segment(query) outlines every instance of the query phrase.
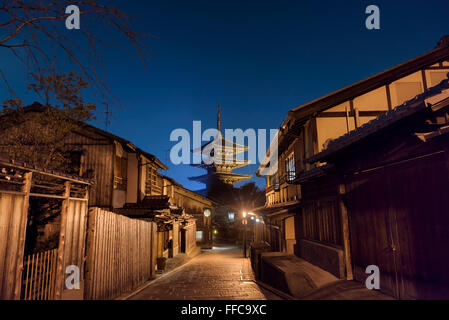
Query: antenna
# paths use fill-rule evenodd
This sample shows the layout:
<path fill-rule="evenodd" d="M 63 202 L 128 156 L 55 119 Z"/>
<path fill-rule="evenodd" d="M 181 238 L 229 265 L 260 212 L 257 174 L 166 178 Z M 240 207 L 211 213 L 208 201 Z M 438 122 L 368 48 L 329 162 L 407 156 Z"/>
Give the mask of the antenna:
<path fill-rule="evenodd" d="M 103 103 L 105 106 L 105 111 L 103 112 L 105 115 L 105 122 L 104 120 L 105 127 L 105 131 L 109 130 L 108 129 L 108 126 L 112 123 L 110 119 L 110 118 L 112 115 L 112 111 L 110 111 L 109 106 L 106 102 L 103 102 Z"/>
<path fill-rule="evenodd" d="M 217 120 L 217 128 L 218 132 L 222 133 L 221 132 L 221 116 L 220 103 L 218 100 L 218 105 Z"/>

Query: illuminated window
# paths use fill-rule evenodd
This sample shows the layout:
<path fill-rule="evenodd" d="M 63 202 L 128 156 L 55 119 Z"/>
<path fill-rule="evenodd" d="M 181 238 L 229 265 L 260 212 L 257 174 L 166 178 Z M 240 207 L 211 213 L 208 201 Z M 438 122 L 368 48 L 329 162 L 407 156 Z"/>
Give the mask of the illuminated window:
<path fill-rule="evenodd" d="M 295 179 L 295 164 L 294 153 L 292 152 L 285 161 L 287 180 L 287 181 L 291 181 Z"/>
<path fill-rule="evenodd" d="M 269 183 L 270 186 L 273 186 L 274 190 L 279 190 L 279 177 L 277 173 L 276 174 L 269 177 L 270 182 Z"/>
<path fill-rule="evenodd" d="M 235 213 L 233 212 L 228 212 L 228 220 L 230 221 L 234 221 L 235 219 Z"/>
<path fill-rule="evenodd" d="M 201 241 L 203 238 L 203 231 L 196 231 L 196 239 L 197 241 Z"/>

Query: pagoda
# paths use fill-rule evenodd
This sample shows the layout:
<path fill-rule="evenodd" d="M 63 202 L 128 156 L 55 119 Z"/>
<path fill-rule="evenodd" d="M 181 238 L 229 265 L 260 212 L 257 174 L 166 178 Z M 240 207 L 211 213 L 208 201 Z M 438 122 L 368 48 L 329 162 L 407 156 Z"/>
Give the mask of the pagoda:
<path fill-rule="evenodd" d="M 233 187 L 235 183 L 249 179 L 253 175 L 238 174 L 233 172 L 233 170 L 250 164 L 250 162 L 248 161 L 236 159 L 236 155 L 248 150 L 247 146 L 241 145 L 225 139 L 222 134 L 221 127 L 221 114 L 220 105 L 218 102 L 217 123 L 217 136 L 211 141 L 196 150 L 193 150 L 194 153 L 200 153 L 203 155 L 201 164 L 192 164 L 192 166 L 202 168 L 207 170 L 207 173 L 203 175 L 189 178 L 191 180 L 200 182 L 205 184 L 206 186 L 205 194 L 212 197 L 215 190 L 219 192 L 223 187 L 228 188 Z"/>

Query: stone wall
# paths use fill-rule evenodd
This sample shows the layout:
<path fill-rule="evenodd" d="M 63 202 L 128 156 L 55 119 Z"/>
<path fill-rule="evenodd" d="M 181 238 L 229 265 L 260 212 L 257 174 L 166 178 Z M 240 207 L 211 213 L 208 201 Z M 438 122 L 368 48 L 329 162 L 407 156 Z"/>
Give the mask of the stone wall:
<path fill-rule="evenodd" d="M 337 277 L 343 279 L 345 278 L 345 270 L 343 250 L 339 248 L 326 245 L 318 242 L 301 239 L 298 243 L 298 253 L 300 257 L 321 268 L 331 273 Z"/>

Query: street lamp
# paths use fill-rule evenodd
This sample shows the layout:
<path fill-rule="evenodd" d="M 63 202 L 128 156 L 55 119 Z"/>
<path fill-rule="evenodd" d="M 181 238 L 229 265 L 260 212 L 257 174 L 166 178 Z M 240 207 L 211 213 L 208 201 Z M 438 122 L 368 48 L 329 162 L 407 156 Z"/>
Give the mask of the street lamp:
<path fill-rule="evenodd" d="M 248 212 L 244 211 L 242 213 L 243 220 L 242 218 L 242 224 L 244 225 L 243 242 L 243 254 L 246 259 L 247 256 L 247 252 L 246 254 L 247 249 L 246 242 L 247 242 L 246 238 L 247 228 L 247 218 L 246 220 L 247 213 Z"/>
<path fill-rule="evenodd" d="M 212 243 L 211 224 L 211 211 L 208 207 L 203 210 L 203 214 L 205 218 L 205 220 L 203 220 L 205 223 L 205 232 L 207 232 L 207 239 L 203 239 L 207 246 L 212 248 L 213 247 Z"/>

